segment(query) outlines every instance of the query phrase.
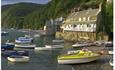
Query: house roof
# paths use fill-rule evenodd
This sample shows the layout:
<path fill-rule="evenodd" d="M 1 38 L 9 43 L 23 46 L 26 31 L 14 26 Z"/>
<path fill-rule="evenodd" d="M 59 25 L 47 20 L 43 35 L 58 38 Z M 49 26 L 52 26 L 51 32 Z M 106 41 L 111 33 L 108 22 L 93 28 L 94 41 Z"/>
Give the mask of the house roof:
<path fill-rule="evenodd" d="M 81 11 L 78 12 L 74 12 L 70 14 L 67 18 L 67 19 L 72 18 L 87 17 L 90 16 L 94 16 L 98 14 L 99 10 L 100 9 L 90 9 Z"/>
<path fill-rule="evenodd" d="M 95 21 L 86 21 L 80 22 L 74 21 L 76 22 L 69 22 L 63 25 L 74 24 L 95 24 L 97 22 Z"/>

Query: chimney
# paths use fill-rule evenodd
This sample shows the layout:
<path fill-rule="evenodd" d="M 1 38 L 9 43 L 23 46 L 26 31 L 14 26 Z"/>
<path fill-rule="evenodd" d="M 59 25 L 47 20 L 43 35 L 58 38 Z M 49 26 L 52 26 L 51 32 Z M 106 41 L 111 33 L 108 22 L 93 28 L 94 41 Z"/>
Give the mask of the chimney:
<path fill-rule="evenodd" d="M 80 7 L 76 9 L 78 10 L 79 11 L 80 11 Z"/>

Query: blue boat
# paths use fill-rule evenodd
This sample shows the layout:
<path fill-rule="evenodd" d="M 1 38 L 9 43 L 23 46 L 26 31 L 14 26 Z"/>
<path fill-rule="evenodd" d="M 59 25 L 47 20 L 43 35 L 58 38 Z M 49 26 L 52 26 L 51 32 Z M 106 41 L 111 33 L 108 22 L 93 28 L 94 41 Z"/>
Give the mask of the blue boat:
<path fill-rule="evenodd" d="M 21 56 L 28 56 L 29 54 L 29 52 L 27 51 L 20 51 L 12 50 L 8 50 L 6 51 L 2 51 L 2 56 L 5 57 L 14 56 L 12 55 Z"/>
<path fill-rule="evenodd" d="M 2 31 L 1 32 L 1 36 L 5 36 L 8 35 L 8 32 Z"/>
<path fill-rule="evenodd" d="M 8 44 L 4 44 L 6 45 L 1 45 L 1 50 L 13 50 L 15 46 L 16 45 Z"/>
<path fill-rule="evenodd" d="M 20 37 L 16 39 L 15 42 L 18 43 L 31 43 L 33 40 L 33 38 L 29 37 Z"/>

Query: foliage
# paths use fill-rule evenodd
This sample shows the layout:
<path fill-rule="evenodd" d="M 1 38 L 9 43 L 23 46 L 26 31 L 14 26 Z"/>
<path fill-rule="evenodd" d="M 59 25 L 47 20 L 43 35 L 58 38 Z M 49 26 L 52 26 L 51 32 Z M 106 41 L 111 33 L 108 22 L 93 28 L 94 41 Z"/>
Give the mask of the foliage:
<path fill-rule="evenodd" d="M 1 15 L 2 21 L 2 27 L 10 28 L 14 27 L 15 28 L 21 29 L 24 28 L 39 29 L 43 28 L 43 25 L 44 27 L 46 21 L 52 18 L 54 19 L 60 17 L 67 17 L 70 12 L 75 8 L 73 7 L 80 8 L 82 10 L 89 8 L 97 8 L 100 2 L 102 2 L 102 0 L 54 0 L 50 1 L 50 2 L 46 4 L 42 4 L 26 3 L 20 3 L 9 5 L 2 6 L 2 17 Z M 106 8 L 108 15 L 106 16 L 108 20 L 109 26 L 111 29 L 112 27 L 112 17 L 113 19 L 112 14 L 113 16 L 112 12 L 112 8 L 113 9 L 111 5 L 107 5 L 107 8 Z M 106 25 L 108 25 L 107 23 Z"/>

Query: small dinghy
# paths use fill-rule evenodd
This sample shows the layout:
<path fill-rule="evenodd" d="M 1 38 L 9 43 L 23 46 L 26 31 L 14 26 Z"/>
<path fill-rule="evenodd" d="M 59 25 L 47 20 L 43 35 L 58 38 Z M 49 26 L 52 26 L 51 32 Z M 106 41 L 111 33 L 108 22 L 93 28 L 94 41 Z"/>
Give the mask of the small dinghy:
<path fill-rule="evenodd" d="M 34 44 L 15 44 L 16 49 L 17 48 L 22 48 L 29 49 L 33 49 L 37 46 Z"/>
<path fill-rule="evenodd" d="M 113 55 L 114 52 L 112 51 L 108 51 L 108 54 Z"/>
<path fill-rule="evenodd" d="M 6 58 L 8 59 L 8 60 L 12 62 L 29 62 L 29 57 L 27 56 L 10 56 Z"/>
<path fill-rule="evenodd" d="M 63 48 L 65 46 L 59 45 L 45 45 L 46 48 L 53 48 L 51 49 L 55 48 L 53 49 L 59 48 Z"/>
<path fill-rule="evenodd" d="M 51 40 L 54 42 L 64 42 L 64 40 Z"/>
<path fill-rule="evenodd" d="M 112 65 L 113 67 L 113 59 L 110 59 L 109 63 L 111 67 Z"/>
<path fill-rule="evenodd" d="M 62 48 L 65 46 L 59 45 L 45 45 L 45 47 L 36 47 L 35 50 L 50 50 Z"/>
<path fill-rule="evenodd" d="M 58 59 L 58 63 L 61 64 L 71 64 L 84 63 L 90 62 L 96 60 L 100 57 L 100 54 L 94 53 L 91 51 L 78 50 L 78 51 L 75 52 L 75 51 L 71 53 L 64 55 L 59 56 Z"/>
<path fill-rule="evenodd" d="M 75 47 L 79 47 L 88 46 L 90 44 L 86 43 L 76 43 L 71 46 Z"/>
<path fill-rule="evenodd" d="M 24 51 L 18 50 L 20 51 L 14 50 L 8 50 L 6 51 L 2 51 L 1 54 L 3 57 L 6 57 L 14 55 L 24 56 L 28 56 L 29 54 L 29 52 L 28 51 Z"/>
<path fill-rule="evenodd" d="M 16 43 L 29 43 L 33 42 L 33 38 L 28 36 L 24 36 L 26 37 L 20 37 L 15 40 Z"/>
<path fill-rule="evenodd" d="M 40 34 L 35 34 L 34 37 L 40 37 Z"/>
<path fill-rule="evenodd" d="M 105 43 L 104 43 L 106 47 L 112 47 L 113 46 L 113 42 L 111 41 L 105 41 Z"/>
<path fill-rule="evenodd" d="M 13 50 L 15 46 L 16 45 L 8 44 L 3 44 L 5 45 L 1 45 L 1 50 Z"/>
<path fill-rule="evenodd" d="M 4 31 L 1 31 L 1 36 L 5 36 L 8 35 L 8 32 Z"/>

